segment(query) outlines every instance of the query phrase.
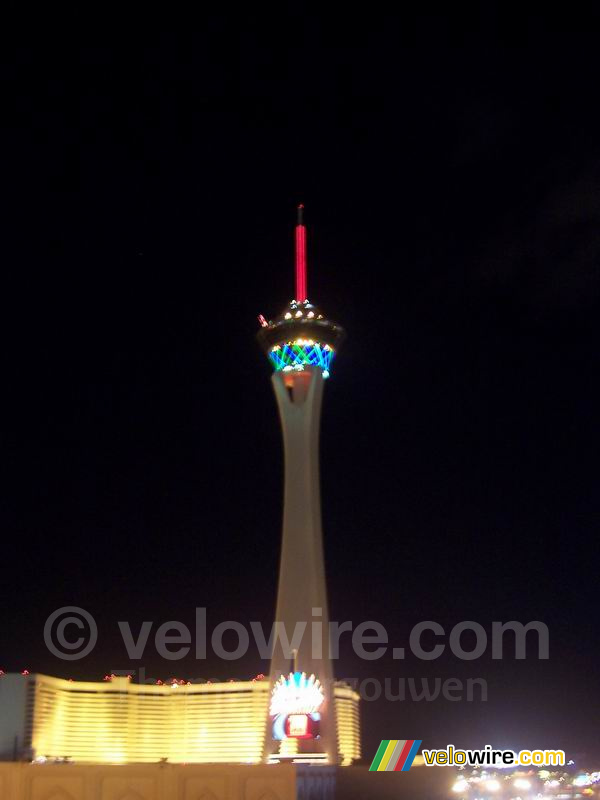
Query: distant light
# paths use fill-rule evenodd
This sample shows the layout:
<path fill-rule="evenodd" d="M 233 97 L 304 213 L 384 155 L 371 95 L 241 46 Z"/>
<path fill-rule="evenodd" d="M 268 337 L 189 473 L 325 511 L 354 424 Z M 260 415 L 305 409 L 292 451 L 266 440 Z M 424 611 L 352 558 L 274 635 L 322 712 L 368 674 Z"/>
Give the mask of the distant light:
<path fill-rule="evenodd" d="M 295 315 L 296 317 L 297 318 L 302 317 L 303 313 L 301 310 L 298 310 Z"/>
<path fill-rule="evenodd" d="M 313 311 L 309 311 L 307 315 L 309 319 L 314 317 L 314 313 Z"/>
<path fill-rule="evenodd" d="M 258 317 L 258 320 L 261 326 L 263 327 L 267 327 L 268 325 L 268 323 L 264 316 L 261 313 Z"/>
<path fill-rule="evenodd" d="M 323 370 L 323 378 L 326 379 L 330 376 L 330 374 L 328 370 Z"/>
<path fill-rule="evenodd" d="M 573 782 L 573 786 L 581 787 L 591 785 L 592 781 L 589 775 L 581 774 L 576 777 Z"/>
<path fill-rule="evenodd" d="M 285 317 L 285 319 L 291 319 L 292 315 L 290 312 L 286 312 Z"/>
<path fill-rule="evenodd" d="M 514 786 L 519 789 L 527 790 L 531 788 L 531 783 L 529 780 L 522 778 L 517 778 L 514 782 Z"/>
<path fill-rule="evenodd" d="M 499 790 L 500 788 L 500 782 L 494 779 L 492 779 L 487 781 L 485 785 L 488 790 L 494 792 Z"/>
<path fill-rule="evenodd" d="M 469 790 L 469 785 L 467 781 L 463 779 L 459 779 L 461 780 L 456 781 L 452 788 L 452 792 L 461 793 Z"/>

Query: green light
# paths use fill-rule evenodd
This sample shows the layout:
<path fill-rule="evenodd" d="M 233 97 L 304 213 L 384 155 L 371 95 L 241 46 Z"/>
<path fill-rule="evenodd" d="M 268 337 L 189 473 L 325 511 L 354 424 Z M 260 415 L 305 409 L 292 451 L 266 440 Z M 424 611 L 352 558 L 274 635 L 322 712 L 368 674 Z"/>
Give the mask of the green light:
<path fill-rule="evenodd" d="M 276 371 L 296 369 L 301 369 L 307 366 L 315 366 L 322 369 L 325 377 L 329 375 L 334 352 L 329 345 L 322 345 L 317 342 L 301 340 L 280 345 L 271 349 L 269 357 Z"/>

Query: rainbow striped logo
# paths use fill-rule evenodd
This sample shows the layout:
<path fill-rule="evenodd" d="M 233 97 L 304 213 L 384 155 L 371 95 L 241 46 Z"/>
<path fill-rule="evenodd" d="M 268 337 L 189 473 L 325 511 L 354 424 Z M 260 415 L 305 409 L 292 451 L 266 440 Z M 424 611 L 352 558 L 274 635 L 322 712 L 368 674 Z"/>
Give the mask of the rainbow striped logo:
<path fill-rule="evenodd" d="M 418 749 L 421 744 L 422 740 L 383 740 L 368 771 L 408 771 L 412 765 Z"/>

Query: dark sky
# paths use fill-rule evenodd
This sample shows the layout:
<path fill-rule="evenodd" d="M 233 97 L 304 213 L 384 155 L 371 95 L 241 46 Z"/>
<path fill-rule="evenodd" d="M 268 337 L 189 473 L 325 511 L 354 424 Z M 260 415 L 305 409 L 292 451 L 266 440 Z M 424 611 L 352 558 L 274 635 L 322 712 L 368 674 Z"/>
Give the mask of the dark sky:
<path fill-rule="evenodd" d="M 455 35 L 451 16 L 318 20 L 298 5 L 268 20 L 213 16 L 191 33 L 51 40 L 14 37 L 2 77 L 7 128 L 2 161 L 2 325 L 0 667 L 95 679 L 112 669 L 131 668 L 116 621 L 193 622 L 195 607 L 208 607 L 209 630 L 223 620 L 271 622 L 274 611 L 282 500 L 282 460 L 279 424 L 266 361 L 255 340 L 257 313 L 273 316 L 292 298 L 294 205 L 303 201 L 309 226 L 309 295 L 349 332 L 326 389 L 321 448 L 324 528 L 332 619 L 383 622 L 394 645 L 406 645 L 413 625 L 435 619 L 449 630 L 459 621 L 542 620 L 550 627 L 550 660 L 490 660 L 360 660 L 344 647 L 337 677 L 486 678 L 489 702 L 364 702 L 364 747 L 369 759 L 381 738 L 421 738 L 429 745 L 545 746 L 599 754 L 598 527 L 600 181 L 597 33 L 547 32 L 534 17 L 515 27 L 491 6 Z M 43 639 L 44 621 L 64 604 L 85 607 L 99 622 L 99 643 L 93 655 L 70 665 L 47 652 Z M 163 662 L 150 643 L 142 663 L 150 675 L 216 678 L 249 677 L 268 668 L 253 649 L 241 662 Z"/>

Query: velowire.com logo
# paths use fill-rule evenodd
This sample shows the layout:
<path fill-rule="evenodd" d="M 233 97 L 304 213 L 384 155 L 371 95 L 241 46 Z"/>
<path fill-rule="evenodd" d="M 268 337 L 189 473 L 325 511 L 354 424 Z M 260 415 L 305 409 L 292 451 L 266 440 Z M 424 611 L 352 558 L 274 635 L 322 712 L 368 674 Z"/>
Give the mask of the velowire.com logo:
<path fill-rule="evenodd" d="M 423 740 L 383 740 L 378 749 L 369 771 L 408 771 L 413 763 L 416 753 Z"/>

